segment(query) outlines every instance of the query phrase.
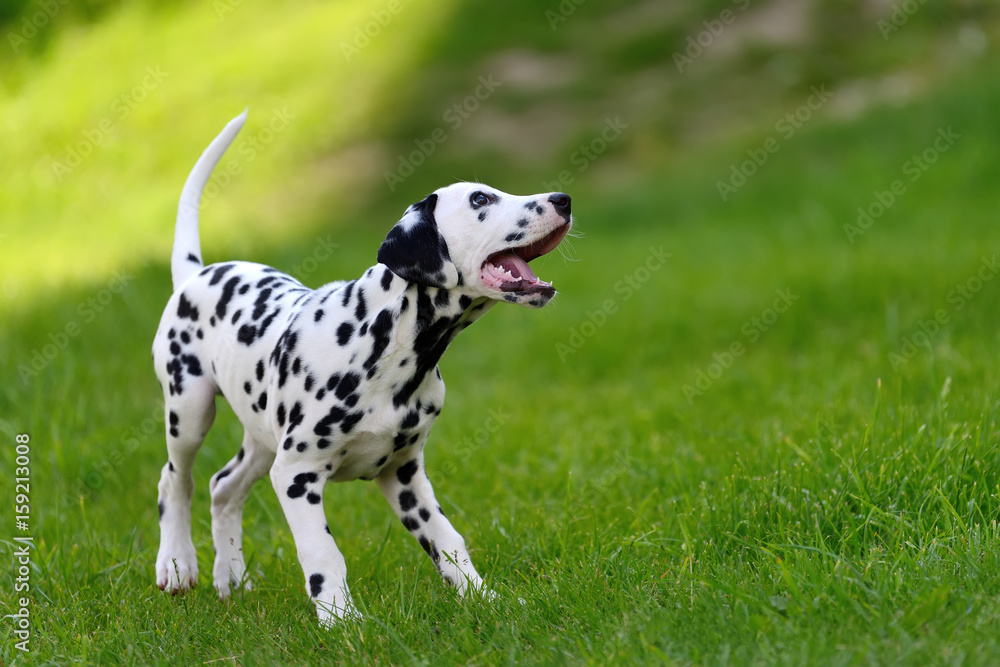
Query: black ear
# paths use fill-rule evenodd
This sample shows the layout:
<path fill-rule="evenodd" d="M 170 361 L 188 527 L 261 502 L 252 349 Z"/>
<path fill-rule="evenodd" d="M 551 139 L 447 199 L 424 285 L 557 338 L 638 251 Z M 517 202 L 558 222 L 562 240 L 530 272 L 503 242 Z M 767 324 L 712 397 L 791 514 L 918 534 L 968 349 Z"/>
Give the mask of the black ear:
<path fill-rule="evenodd" d="M 438 196 L 432 193 L 423 200 L 409 207 L 403 217 L 390 231 L 378 251 L 377 260 L 403 279 L 413 283 L 442 288 L 454 288 L 458 283 L 458 272 L 450 257 L 447 245 L 437 226 L 434 211 Z"/>

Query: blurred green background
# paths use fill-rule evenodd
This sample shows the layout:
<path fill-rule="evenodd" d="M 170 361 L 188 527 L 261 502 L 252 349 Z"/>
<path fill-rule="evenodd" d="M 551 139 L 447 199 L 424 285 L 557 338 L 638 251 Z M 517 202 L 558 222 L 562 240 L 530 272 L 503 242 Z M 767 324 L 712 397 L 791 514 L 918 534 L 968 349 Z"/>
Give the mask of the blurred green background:
<path fill-rule="evenodd" d="M 5 645 L 2 659 L 140 663 L 168 661 L 308 662 L 323 656 L 351 662 L 674 662 L 686 664 L 997 664 L 1000 588 L 998 406 L 1000 299 L 997 282 L 1000 123 L 1000 7 L 990 0 L 795 0 L 460 2 L 125 2 L 35 0 L 0 3 L 0 432 L 4 470 L 14 470 L 14 435 L 31 434 L 36 643 L 31 657 Z M 442 362 L 450 400 L 427 451 L 437 490 L 487 577 L 508 594 L 492 611 L 453 599 L 370 485 L 339 485 L 325 501 L 368 621 L 324 633 L 314 627 L 288 531 L 272 492 L 261 484 L 247 505 L 246 540 L 259 590 L 222 608 L 212 597 L 207 480 L 239 446 L 240 426 L 223 407 L 196 467 L 195 528 L 203 586 L 181 602 L 158 595 L 151 572 L 157 544 L 155 483 L 164 458 L 161 405 L 148 354 L 161 309 L 170 293 L 169 260 L 177 198 L 194 160 L 227 121 L 249 105 L 249 121 L 206 189 L 200 234 L 206 262 L 237 258 L 270 263 L 312 285 L 356 275 L 374 262 L 378 243 L 408 204 L 454 180 L 477 180 L 516 194 L 562 189 L 571 195 L 579 237 L 537 265 L 562 294 L 540 313 L 501 306 L 456 341 Z M 490 408 L 511 415 L 485 443 L 474 440 Z M 12 609 L 12 573 L 1 571 L 0 603 Z M 13 496 L 13 480 L 4 478 L 0 497 Z"/>

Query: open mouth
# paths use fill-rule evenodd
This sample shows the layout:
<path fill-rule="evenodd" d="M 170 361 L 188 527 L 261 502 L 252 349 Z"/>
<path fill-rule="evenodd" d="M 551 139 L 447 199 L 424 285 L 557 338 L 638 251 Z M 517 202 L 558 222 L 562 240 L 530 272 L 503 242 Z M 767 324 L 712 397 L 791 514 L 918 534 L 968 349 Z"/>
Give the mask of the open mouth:
<path fill-rule="evenodd" d="M 525 294 L 554 291 L 551 283 L 539 279 L 528 265 L 529 262 L 547 253 L 556 248 L 569 231 L 570 224 L 567 222 L 544 237 L 530 244 L 496 252 L 488 256 L 481 269 L 481 280 L 486 287 L 503 292 L 514 292 Z"/>

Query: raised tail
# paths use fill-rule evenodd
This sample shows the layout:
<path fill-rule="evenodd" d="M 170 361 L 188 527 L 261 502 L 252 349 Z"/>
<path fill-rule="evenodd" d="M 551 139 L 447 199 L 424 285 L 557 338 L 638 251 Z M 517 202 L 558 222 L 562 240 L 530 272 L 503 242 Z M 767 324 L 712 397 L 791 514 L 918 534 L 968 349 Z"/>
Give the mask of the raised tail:
<path fill-rule="evenodd" d="M 203 190 L 214 168 L 244 124 L 247 114 L 246 110 L 228 123 L 202 154 L 187 178 L 180 197 L 171 262 L 172 279 L 174 291 L 192 275 L 203 267 L 200 248 L 199 227 L 199 205 Z"/>

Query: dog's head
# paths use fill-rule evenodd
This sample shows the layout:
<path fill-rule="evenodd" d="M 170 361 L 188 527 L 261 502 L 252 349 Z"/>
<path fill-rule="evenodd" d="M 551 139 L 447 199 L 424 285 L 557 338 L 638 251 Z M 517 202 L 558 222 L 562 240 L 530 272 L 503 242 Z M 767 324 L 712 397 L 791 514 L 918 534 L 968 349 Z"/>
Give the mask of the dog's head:
<path fill-rule="evenodd" d="M 483 296 L 533 307 L 543 307 L 554 297 L 555 290 L 550 283 L 540 280 L 527 263 L 549 252 L 558 246 L 571 227 L 571 199 L 564 193 L 548 193 L 525 196 L 511 195 L 481 184 L 462 182 L 439 189 L 421 201 L 409 207 L 403 217 L 388 234 L 378 253 L 378 261 L 409 282 L 449 289 L 458 289 L 474 298 Z"/>

